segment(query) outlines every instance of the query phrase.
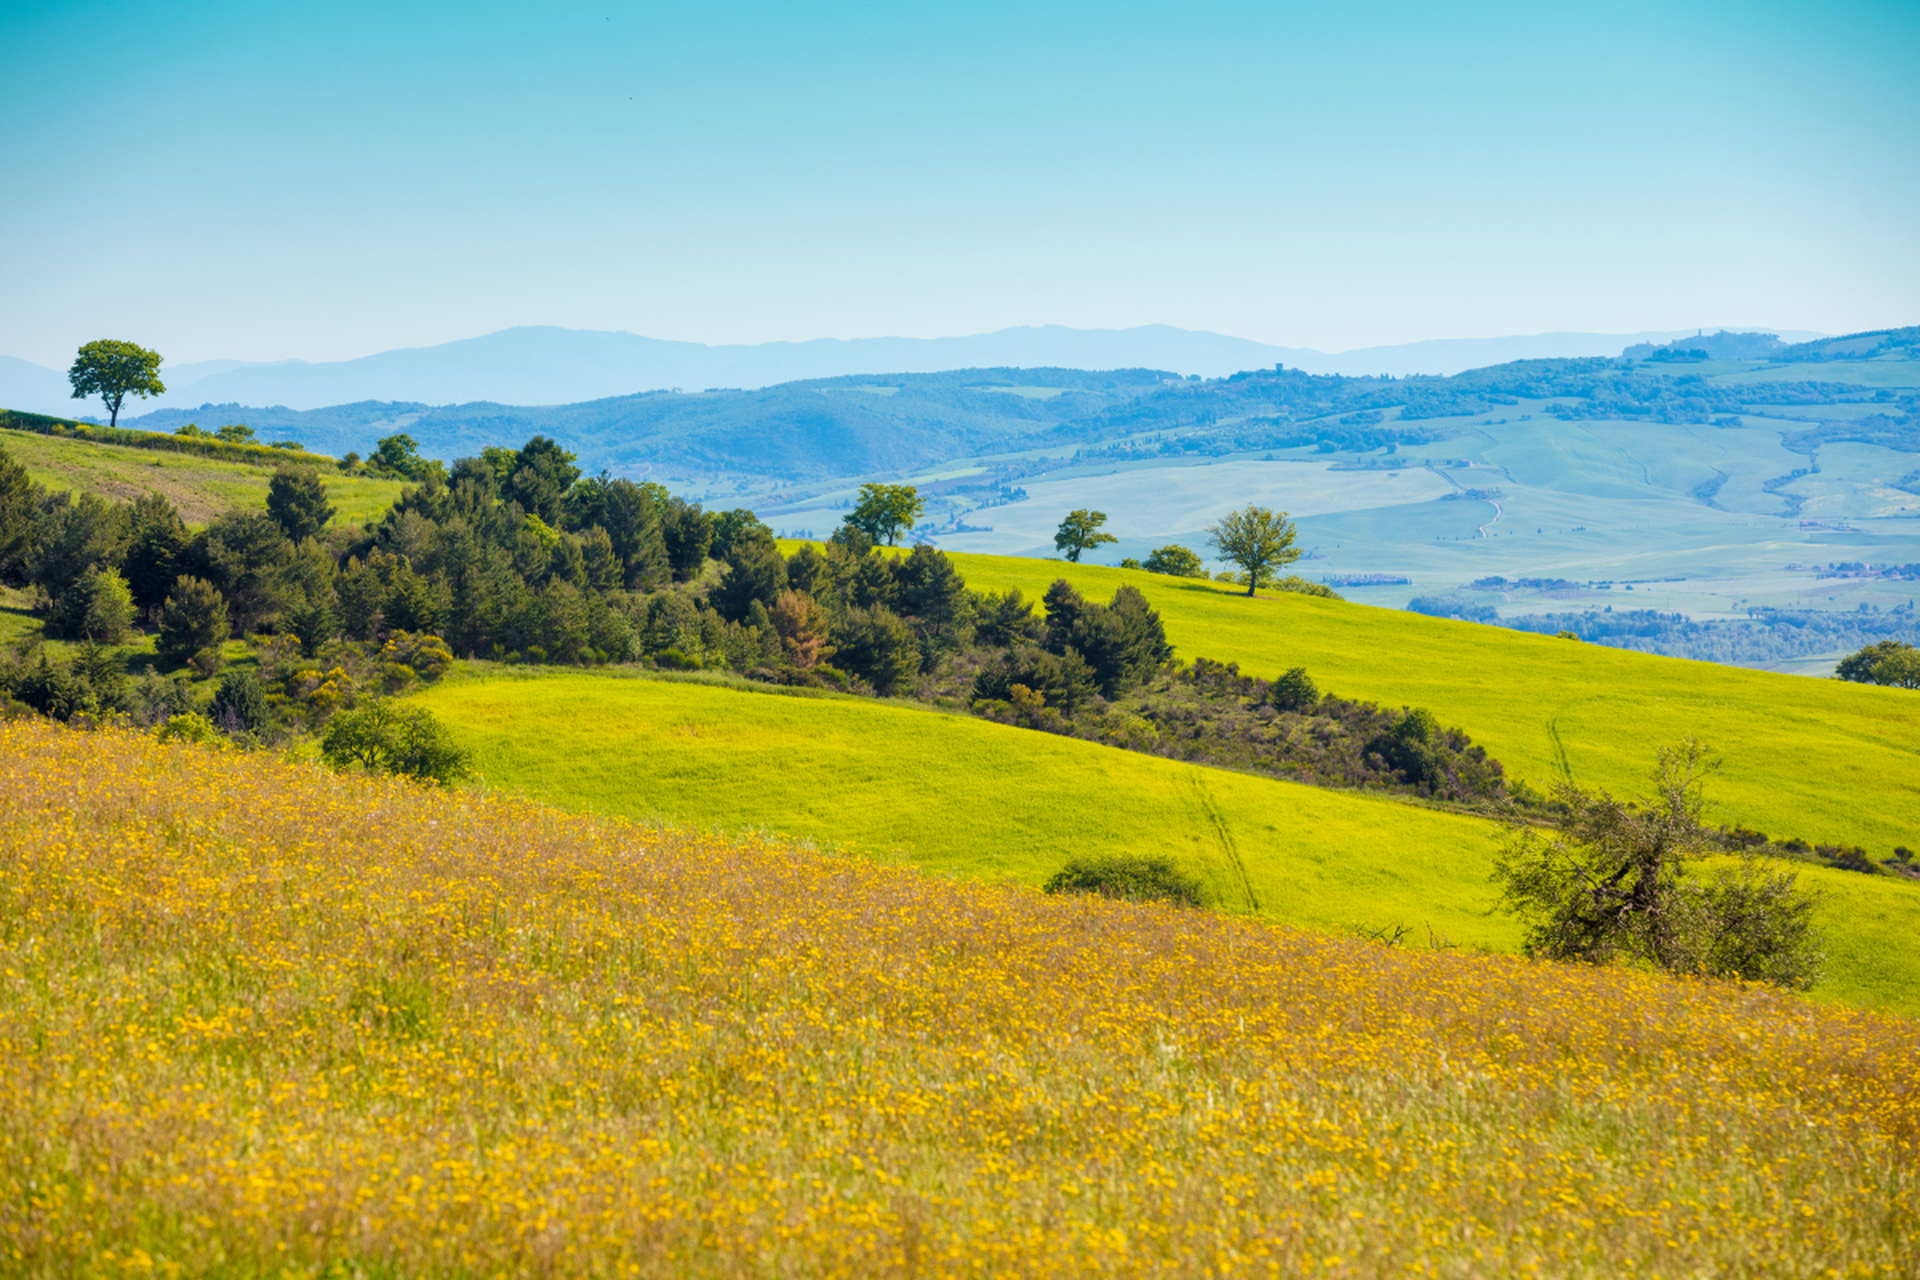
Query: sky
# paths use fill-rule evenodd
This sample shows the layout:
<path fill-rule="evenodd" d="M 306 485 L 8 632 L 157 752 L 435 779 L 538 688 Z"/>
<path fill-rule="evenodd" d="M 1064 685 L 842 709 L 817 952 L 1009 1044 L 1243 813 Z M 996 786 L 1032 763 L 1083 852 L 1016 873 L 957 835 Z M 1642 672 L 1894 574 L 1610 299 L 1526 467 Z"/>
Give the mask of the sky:
<path fill-rule="evenodd" d="M 1422 3 L 772 4 L 461 3 L 0 3 L 0 352 L 63 369 L 82 341 L 127 337 L 176 363 L 219 358 L 333 360 L 540 323 L 713 343 L 966 334 L 1031 323 L 1113 328 L 1156 322 L 1329 351 L 1433 338 L 1734 325 L 1845 332 L 1920 321 L 1920 4 L 1905 2 Z"/>

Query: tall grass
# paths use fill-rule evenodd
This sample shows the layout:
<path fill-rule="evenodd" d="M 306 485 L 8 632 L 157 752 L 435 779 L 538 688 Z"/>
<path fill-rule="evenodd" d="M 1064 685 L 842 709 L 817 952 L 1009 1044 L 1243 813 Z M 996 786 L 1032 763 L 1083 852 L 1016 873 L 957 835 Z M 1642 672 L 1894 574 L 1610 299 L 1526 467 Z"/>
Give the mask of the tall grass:
<path fill-rule="evenodd" d="M 928 880 L 894 867 L 574 816 L 503 797 L 443 794 L 118 734 L 16 721 L 0 729 L 0 1268 L 11 1274 L 470 1275 L 1910 1275 L 1919 1256 L 1917 1024 L 1751 988 L 1382 947 L 1204 913 Z"/>

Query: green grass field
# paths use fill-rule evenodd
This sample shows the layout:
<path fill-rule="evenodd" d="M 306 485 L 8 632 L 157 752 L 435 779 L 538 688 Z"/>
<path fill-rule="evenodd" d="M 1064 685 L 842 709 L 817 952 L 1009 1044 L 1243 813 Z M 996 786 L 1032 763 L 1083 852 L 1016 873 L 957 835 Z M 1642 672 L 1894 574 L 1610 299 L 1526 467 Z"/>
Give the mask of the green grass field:
<path fill-rule="evenodd" d="M 567 671 L 475 667 L 425 697 L 475 751 L 486 783 L 576 809 L 737 830 L 757 828 L 811 838 L 881 857 L 900 856 L 935 874 L 1039 883 L 1071 855 L 1101 851 L 1170 854 L 1202 872 L 1224 907 L 1321 929 L 1411 927 L 1424 946 L 1427 928 L 1464 947 L 1510 950 L 1520 937 L 1513 920 L 1491 914 L 1490 855 L 1502 836 L 1496 824 L 1373 796 L 1308 787 L 1195 766 L 895 703 L 792 696 L 757 688 Z M 1919 892 L 1895 881 L 1809 868 L 1805 880 L 1825 890 L 1833 976 L 1818 994 L 1874 1007 L 1920 1013 Z"/>
<path fill-rule="evenodd" d="M 190 525 L 203 525 L 226 510 L 263 506 L 273 471 L 271 467 L 14 431 L 0 431 L 0 447 L 23 464 L 34 479 L 56 491 L 92 492 L 127 502 L 151 491 L 168 497 Z M 405 482 L 369 477 L 322 473 L 340 524 L 361 524 L 378 519 L 398 496 Z"/>
<path fill-rule="evenodd" d="M 1267 677 L 1304 665 L 1325 691 L 1387 703 L 1425 706 L 1481 743 L 1516 776 L 1544 786 L 1569 771 L 1576 782 L 1627 792 L 1639 787 L 1658 747 L 1692 733 L 1723 754 L 1726 769 L 1712 786 L 1720 821 L 1740 821 L 1778 837 L 1863 846 L 1880 859 L 1898 845 L 1920 848 L 1920 697 L 1910 692 L 1658 657 L 1501 629 L 1294 595 L 1249 599 L 1225 585 L 1067 563 L 959 555 L 954 561 L 973 589 L 1019 588 L 1033 599 L 1056 577 L 1065 577 L 1090 597 L 1106 599 L 1123 581 L 1137 585 L 1161 613 L 1179 657 L 1239 662 L 1248 673 Z"/>

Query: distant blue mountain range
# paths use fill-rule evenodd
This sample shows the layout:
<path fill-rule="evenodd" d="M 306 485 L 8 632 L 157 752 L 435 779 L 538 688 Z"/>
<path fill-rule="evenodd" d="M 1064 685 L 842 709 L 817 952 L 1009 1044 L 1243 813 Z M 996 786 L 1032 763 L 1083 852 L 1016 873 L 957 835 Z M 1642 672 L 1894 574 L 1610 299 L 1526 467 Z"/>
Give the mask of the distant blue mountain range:
<path fill-rule="evenodd" d="M 610 332 L 527 326 L 430 347 L 392 350 L 348 361 L 250 363 L 222 360 L 164 367 L 167 396 L 128 405 L 129 412 L 208 405 L 276 406 L 298 410 L 376 401 L 439 405 L 485 402 L 527 406 L 575 404 L 657 390 L 754 389 L 793 381 L 870 374 L 930 373 L 972 368 L 1152 369 L 1211 378 L 1280 364 L 1318 374 L 1372 375 L 1449 374 L 1519 359 L 1615 355 L 1631 344 L 1671 342 L 1689 332 L 1613 334 L 1561 333 L 1481 339 L 1447 339 L 1329 354 L 1161 325 L 1115 330 L 1027 327 L 969 336 L 931 339 L 882 338 L 710 346 Z M 0 357 L 0 407 L 64 415 L 99 411 L 71 400 L 63 372 L 12 357 Z M 1822 335 L 1780 330 L 1783 341 L 1802 341 Z"/>

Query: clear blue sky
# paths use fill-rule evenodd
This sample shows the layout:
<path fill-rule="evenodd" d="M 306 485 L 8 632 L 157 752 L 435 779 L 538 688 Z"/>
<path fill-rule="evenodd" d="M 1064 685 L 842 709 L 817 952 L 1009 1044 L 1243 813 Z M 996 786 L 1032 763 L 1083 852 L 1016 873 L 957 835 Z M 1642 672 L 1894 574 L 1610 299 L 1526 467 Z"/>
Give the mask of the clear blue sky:
<path fill-rule="evenodd" d="M 758 4 L 52 3 L 6 0 L 0 6 L 0 351 L 63 368 L 78 342 L 109 335 L 157 345 L 170 360 L 340 358 L 538 322 L 712 342 L 976 332 L 1020 323 L 1112 327 L 1161 322 L 1328 350 L 1433 337 L 1743 324 L 1840 331 L 1920 321 L 1920 3 L 1746 3 Z"/>

